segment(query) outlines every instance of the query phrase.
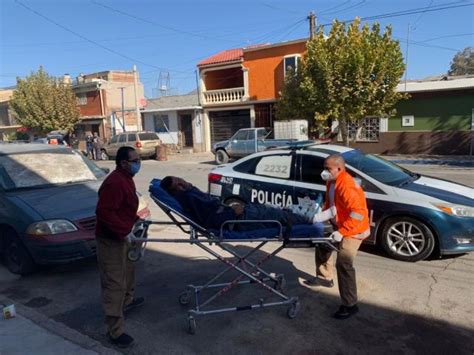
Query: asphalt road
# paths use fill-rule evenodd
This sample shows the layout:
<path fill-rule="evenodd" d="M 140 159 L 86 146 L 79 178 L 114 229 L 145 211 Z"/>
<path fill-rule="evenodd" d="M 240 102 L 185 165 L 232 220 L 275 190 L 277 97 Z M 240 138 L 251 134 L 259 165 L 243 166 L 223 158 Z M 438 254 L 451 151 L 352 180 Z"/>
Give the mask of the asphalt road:
<path fill-rule="evenodd" d="M 138 340 L 135 347 L 124 352 L 128 354 L 191 353 L 222 354 L 252 353 L 311 354 L 316 353 L 353 354 L 407 353 L 474 354 L 474 254 L 420 262 L 413 264 L 389 259 L 373 247 L 364 247 L 356 259 L 361 312 L 355 317 L 344 322 L 330 318 L 339 305 L 337 287 L 330 289 L 312 289 L 305 286 L 301 280 L 314 273 L 313 251 L 308 249 L 286 249 L 268 264 L 270 271 L 285 273 L 288 294 L 300 297 L 302 308 L 296 319 L 288 320 L 284 306 L 261 310 L 213 315 L 197 319 L 197 333 L 193 336 L 186 334 L 186 308 L 178 304 L 177 297 L 188 283 L 199 284 L 221 269 L 223 265 L 199 249 L 185 244 L 163 244 L 149 243 L 147 252 L 138 265 L 136 294 L 146 296 L 146 305 L 127 316 L 126 330 Z M 59 267 L 45 268 L 32 276 L 20 279 L 4 277 L 6 271 L 0 272 L 0 293 L 106 344 L 99 295 L 99 281 L 95 259 Z M 184 156 L 165 162 L 145 161 L 141 172 L 136 178 L 138 189 L 145 195 L 151 178 L 177 174 L 205 190 L 207 183 L 207 174 L 213 166 L 208 155 Z M 474 187 L 474 170 L 434 166 L 409 166 L 418 172 L 457 181 Z M 269 295 L 250 285 L 232 291 L 216 304 L 223 305 L 244 305 Z M 155 230 L 156 236 L 171 237 L 179 235 L 175 228 Z M 156 206 L 150 205 L 154 219 L 165 218 Z M 255 245 L 240 245 L 239 249 L 244 252 Z M 103 166 L 113 167 L 112 162 L 101 162 Z"/>

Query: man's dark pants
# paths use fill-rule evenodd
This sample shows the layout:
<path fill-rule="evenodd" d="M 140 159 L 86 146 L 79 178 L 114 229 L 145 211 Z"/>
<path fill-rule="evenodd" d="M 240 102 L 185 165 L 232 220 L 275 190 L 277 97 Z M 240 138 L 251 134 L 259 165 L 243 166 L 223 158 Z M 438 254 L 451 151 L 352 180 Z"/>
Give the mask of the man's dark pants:
<path fill-rule="evenodd" d="M 102 303 L 105 314 L 105 321 L 109 333 L 112 338 L 118 338 L 124 331 L 124 321 L 123 308 L 132 302 L 135 285 L 135 264 L 127 259 L 128 246 L 126 242 L 118 239 L 106 238 L 97 237 L 97 255 L 101 281 Z"/>

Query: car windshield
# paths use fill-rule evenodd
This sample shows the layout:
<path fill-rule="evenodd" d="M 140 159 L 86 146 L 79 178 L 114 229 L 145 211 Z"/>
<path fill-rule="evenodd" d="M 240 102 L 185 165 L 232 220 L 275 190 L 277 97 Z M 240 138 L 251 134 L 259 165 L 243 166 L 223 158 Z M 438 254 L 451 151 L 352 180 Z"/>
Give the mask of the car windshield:
<path fill-rule="evenodd" d="M 54 185 L 58 185 L 76 183 L 87 181 L 95 181 L 105 176 L 105 172 L 77 152 L 71 151 L 41 151 L 39 152 L 17 153 L 0 156 L 0 186 L 6 190 L 12 190 L 30 188 L 39 188 Z"/>
<path fill-rule="evenodd" d="M 398 186 L 414 180 L 420 176 L 407 170 L 382 158 L 369 154 L 365 154 L 358 150 L 352 150 L 352 151 L 342 154 L 347 164 L 382 183 L 393 186 Z"/>

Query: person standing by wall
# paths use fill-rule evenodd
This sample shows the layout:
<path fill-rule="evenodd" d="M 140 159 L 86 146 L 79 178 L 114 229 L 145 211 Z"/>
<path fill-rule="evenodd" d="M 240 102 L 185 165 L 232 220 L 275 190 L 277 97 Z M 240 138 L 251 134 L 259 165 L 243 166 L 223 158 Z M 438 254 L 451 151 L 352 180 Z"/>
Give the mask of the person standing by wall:
<path fill-rule="evenodd" d="M 102 148 L 103 144 L 102 140 L 99 136 L 97 132 L 94 132 L 93 137 L 93 144 L 94 156 L 94 160 L 102 160 Z"/>
<path fill-rule="evenodd" d="M 135 280 L 135 264 L 127 259 L 128 243 L 133 227 L 138 218 L 137 213 L 139 202 L 133 177 L 140 171 L 140 159 L 136 151 L 130 147 L 120 147 L 117 153 L 116 160 L 116 168 L 104 181 L 99 190 L 99 199 L 96 210 L 97 222 L 96 228 L 97 254 L 101 283 L 102 303 L 105 313 L 105 322 L 107 326 L 109 340 L 115 345 L 122 347 L 128 347 L 134 342 L 133 338 L 124 332 L 124 312 L 143 304 L 144 298 L 134 298 Z"/>
<path fill-rule="evenodd" d="M 360 185 L 345 169 L 345 161 L 341 155 L 330 155 L 325 162 L 325 169 L 320 175 L 327 183 L 325 205 L 326 211 L 314 216 L 313 222 L 321 222 L 331 217 L 331 221 L 337 229 L 332 235 L 333 240 L 340 241 L 336 263 L 339 291 L 342 303 L 339 309 L 333 316 L 338 319 L 346 319 L 359 312 L 357 294 L 356 273 L 353 265 L 356 254 L 363 240 L 370 235 L 370 229 L 367 204 L 364 192 Z M 334 255 L 331 251 L 316 247 L 316 277 L 305 281 L 306 285 L 329 287 L 333 287 L 333 273 Z"/>
<path fill-rule="evenodd" d="M 86 135 L 86 147 L 87 157 L 90 159 L 94 159 L 93 139 L 93 138 L 90 132 L 87 132 Z"/>

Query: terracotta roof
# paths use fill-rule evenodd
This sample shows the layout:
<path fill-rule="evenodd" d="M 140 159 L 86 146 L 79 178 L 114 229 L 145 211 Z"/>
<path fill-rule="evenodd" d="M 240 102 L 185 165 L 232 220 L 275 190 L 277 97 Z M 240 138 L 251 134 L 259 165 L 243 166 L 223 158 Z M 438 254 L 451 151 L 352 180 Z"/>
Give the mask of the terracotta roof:
<path fill-rule="evenodd" d="M 225 50 L 218 53 L 199 62 L 197 66 L 202 66 L 206 65 L 222 63 L 237 61 L 242 59 L 243 57 L 243 52 L 242 48 L 237 48 L 235 49 Z"/>

